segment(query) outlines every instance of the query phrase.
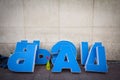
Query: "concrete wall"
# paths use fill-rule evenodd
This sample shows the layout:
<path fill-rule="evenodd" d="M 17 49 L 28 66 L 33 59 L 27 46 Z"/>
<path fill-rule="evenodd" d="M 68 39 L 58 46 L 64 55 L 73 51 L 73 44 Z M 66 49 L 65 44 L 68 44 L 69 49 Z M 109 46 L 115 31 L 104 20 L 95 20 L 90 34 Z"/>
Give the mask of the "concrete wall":
<path fill-rule="evenodd" d="M 79 43 L 82 41 L 88 41 L 91 46 L 94 42 L 101 41 L 103 41 L 102 42 L 106 49 L 107 55 L 107 59 L 110 60 L 120 60 L 120 0 L 0 0 L 0 54 L 6 55 L 9 56 L 10 52 L 14 50 L 16 43 L 16 42 L 21 40 L 26 39 L 30 41 L 37 39 L 41 41 L 41 48 L 45 48 L 49 50 L 53 45 L 54 44 L 60 40 L 69 40 L 73 42 L 77 48 L 79 53 Z"/>

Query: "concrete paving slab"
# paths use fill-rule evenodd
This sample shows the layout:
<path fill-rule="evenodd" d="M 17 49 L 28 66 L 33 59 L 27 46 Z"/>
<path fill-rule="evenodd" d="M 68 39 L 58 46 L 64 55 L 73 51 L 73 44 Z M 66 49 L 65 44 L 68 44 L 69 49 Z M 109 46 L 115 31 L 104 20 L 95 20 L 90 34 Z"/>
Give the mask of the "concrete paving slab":
<path fill-rule="evenodd" d="M 120 78 L 120 61 L 116 61 L 114 62 L 112 61 L 108 61 L 109 71 L 108 73 L 97 73 L 89 72 L 85 72 L 84 68 L 81 64 L 80 66 L 82 71 L 79 74 L 71 73 L 70 70 L 62 70 L 62 72 L 60 73 L 53 73 L 50 71 L 48 71 L 45 69 L 45 65 L 36 65 L 35 67 L 35 71 L 32 73 L 18 73 L 12 72 L 7 69 L 0 68 L 0 80 L 119 80 Z"/>

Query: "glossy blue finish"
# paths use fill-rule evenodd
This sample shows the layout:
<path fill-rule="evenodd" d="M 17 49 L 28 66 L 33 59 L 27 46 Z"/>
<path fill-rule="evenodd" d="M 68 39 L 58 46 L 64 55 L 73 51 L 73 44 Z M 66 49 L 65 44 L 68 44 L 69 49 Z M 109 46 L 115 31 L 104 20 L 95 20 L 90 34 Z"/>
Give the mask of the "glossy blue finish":
<path fill-rule="evenodd" d="M 35 61 L 37 49 L 39 48 L 39 41 L 35 41 L 32 43 L 28 43 L 27 40 L 22 40 L 21 42 L 17 42 L 16 48 L 13 54 L 9 57 L 8 62 L 8 67 L 11 71 L 20 72 L 33 72 L 34 71 Z"/>
<path fill-rule="evenodd" d="M 81 64 L 84 65 L 85 65 L 88 55 L 88 50 L 89 52 L 88 46 L 88 42 L 81 42 L 80 46 L 81 56 Z"/>
<path fill-rule="evenodd" d="M 27 51 L 23 52 L 14 52 L 13 55 L 12 54 L 8 60 L 8 66 L 9 70 L 16 72 L 34 72 L 35 59 L 36 55 L 37 46 L 38 45 L 30 44 L 26 47 Z"/>
<path fill-rule="evenodd" d="M 57 57 L 60 52 L 63 45 L 69 45 L 71 47 L 73 54 L 74 52 L 75 59 L 77 56 L 77 52 L 76 48 L 72 42 L 63 40 L 64 41 L 60 41 L 55 44 L 52 48 L 51 50 L 52 58 L 53 59 L 51 59 L 53 66 Z"/>
<path fill-rule="evenodd" d="M 67 45 L 62 45 L 61 48 L 61 50 L 59 54 L 56 59 L 56 60 L 52 69 L 52 72 L 61 72 L 63 68 L 64 69 L 69 69 L 72 71 L 70 72 L 76 73 L 80 73 L 81 71 L 81 70 L 77 62 L 74 54 L 72 50 L 73 50 L 71 46 Z M 67 60 L 65 62 L 65 58 L 66 56 Z"/>
<path fill-rule="evenodd" d="M 96 47 L 101 46 L 102 46 L 102 43 L 100 42 L 95 42 L 93 46 L 92 44 L 92 47 L 91 47 L 86 61 L 85 66 L 89 64 L 94 64 L 94 63 L 96 59 Z"/>
<path fill-rule="evenodd" d="M 85 66 L 85 71 L 98 72 L 108 72 L 108 69 L 106 59 L 106 54 L 105 56 L 106 52 L 105 54 L 105 49 L 102 45 L 101 43 L 95 43 L 91 49 L 88 56 Z"/>
<path fill-rule="evenodd" d="M 50 58 L 50 54 L 47 50 L 43 49 L 39 49 L 37 53 L 36 54 L 36 62 L 34 63 L 39 64 L 46 64 L 48 61 L 47 57 Z M 41 57 L 40 58 L 40 56 L 41 56 Z"/>

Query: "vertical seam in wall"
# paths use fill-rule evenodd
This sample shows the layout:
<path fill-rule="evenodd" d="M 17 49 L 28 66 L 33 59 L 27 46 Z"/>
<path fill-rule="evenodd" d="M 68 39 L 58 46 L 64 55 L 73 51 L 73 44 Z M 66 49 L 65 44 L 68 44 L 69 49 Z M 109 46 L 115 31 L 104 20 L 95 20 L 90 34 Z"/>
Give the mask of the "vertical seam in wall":
<path fill-rule="evenodd" d="M 24 14 L 25 9 L 24 11 L 25 5 L 24 0 L 23 1 L 23 18 L 24 22 L 23 20 L 24 24 L 23 27 L 24 25 L 24 37 L 26 40 L 26 32 L 25 21 L 25 12 Z"/>
<path fill-rule="evenodd" d="M 58 25 L 59 29 L 58 27 L 59 31 L 58 29 L 59 33 L 59 39 L 60 41 L 61 34 L 61 30 L 60 26 L 61 28 L 60 23 L 60 0 L 58 0 Z"/>
<path fill-rule="evenodd" d="M 92 10 L 93 8 L 92 13 L 92 39 L 91 40 L 93 44 L 93 37 L 94 25 L 94 1 L 96 0 L 93 0 L 93 3 Z"/>

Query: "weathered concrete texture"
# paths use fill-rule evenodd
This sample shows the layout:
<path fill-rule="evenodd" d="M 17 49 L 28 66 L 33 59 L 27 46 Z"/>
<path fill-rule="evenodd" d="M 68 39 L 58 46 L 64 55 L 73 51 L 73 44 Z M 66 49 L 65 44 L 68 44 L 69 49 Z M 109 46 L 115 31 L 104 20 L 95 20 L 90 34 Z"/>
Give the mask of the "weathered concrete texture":
<path fill-rule="evenodd" d="M 120 0 L 0 0 L 0 54 L 8 56 L 8 54 L 9 56 L 11 51 L 9 49 L 13 48 L 11 47 L 7 47 L 7 45 L 15 44 L 16 42 L 21 40 L 26 39 L 30 41 L 35 40 L 40 40 L 42 45 L 40 47 L 50 50 L 52 45 L 61 40 L 68 40 L 73 42 L 77 46 L 77 50 L 79 47 L 79 43 L 82 41 L 87 41 L 91 44 L 90 45 L 94 43 L 94 42 L 101 41 L 107 50 L 107 60 L 120 60 L 120 31 Z M 7 49 L 2 49 L 3 47 Z"/>
<path fill-rule="evenodd" d="M 79 74 L 74 74 L 69 71 L 71 70 L 64 70 L 60 73 L 52 73 L 51 71 L 47 71 L 45 68 L 45 66 L 41 66 L 41 64 L 39 67 L 39 65 L 35 67 L 35 69 L 34 73 L 18 73 L 12 72 L 7 69 L 4 69 L 0 68 L 0 80 L 118 80 L 120 78 L 119 74 L 120 76 L 120 71 L 119 73 L 120 67 L 120 62 L 113 62 L 109 61 L 108 64 L 109 68 L 109 72 L 107 73 L 97 73 L 85 72 L 84 67 L 80 65 L 80 66 L 82 70 L 83 71 Z"/>

